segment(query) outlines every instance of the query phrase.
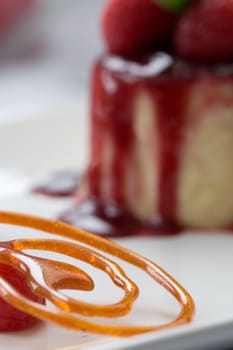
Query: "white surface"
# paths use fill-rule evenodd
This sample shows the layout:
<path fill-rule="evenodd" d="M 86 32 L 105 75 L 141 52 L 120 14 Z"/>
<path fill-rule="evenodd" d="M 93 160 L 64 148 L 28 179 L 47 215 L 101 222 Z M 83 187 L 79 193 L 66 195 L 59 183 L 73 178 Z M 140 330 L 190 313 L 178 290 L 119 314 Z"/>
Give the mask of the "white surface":
<path fill-rule="evenodd" d="M 194 322 L 189 325 L 161 332 L 148 334 L 130 339 L 118 339 L 88 335 L 77 332 L 73 332 L 48 324 L 44 324 L 33 330 L 8 335 L 4 334 L 0 335 L 0 349 L 21 350 L 33 348 L 35 350 L 47 350 L 110 349 L 152 349 L 161 350 L 216 349 L 220 346 L 233 344 L 233 282 L 232 277 L 233 255 L 233 236 L 229 234 L 196 234 L 186 233 L 175 237 L 153 238 L 121 239 L 120 243 L 148 257 L 160 264 L 184 285 L 194 297 L 197 310 Z M 82 167 L 87 157 L 86 134 L 87 127 L 85 110 L 79 105 L 58 116 L 52 115 L 10 124 L 1 124 L 0 129 L 0 162 L 2 169 L 0 173 L 0 210 L 12 210 L 52 217 L 71 204 L 69 200 L 51 199 L 24 193 L 26 179 L 33 177 L 39 173 L 53 169 L 68 167 Z M 152 324 L 174 318 L 178 310 L 176 303 L 153 282 L 140 272 L 127 264 L 121 263 L 125 268 L 127 272 L 143 289 L 136 307 L 131 316 L 116 322 L 122 323 L 127 322 Z M 87 295 L 89 301 L 109 302 L 118 300 L 121 294 L 103 275 L 95 271 L 94 275 L 97 285 L 96 292 Z M 3 240 L 23 235 L 21 229 L 5 227 L 1 225 L 1 234 Z M 24 235 L 34 236 L 43 235 L 26 229 Z M 85 293 L 78 293 L 78 297 L 85 298 Z M 7 172 L 5 168 L 16 169 Z M 100 288 L 104 284 L 104 289 Z"/>

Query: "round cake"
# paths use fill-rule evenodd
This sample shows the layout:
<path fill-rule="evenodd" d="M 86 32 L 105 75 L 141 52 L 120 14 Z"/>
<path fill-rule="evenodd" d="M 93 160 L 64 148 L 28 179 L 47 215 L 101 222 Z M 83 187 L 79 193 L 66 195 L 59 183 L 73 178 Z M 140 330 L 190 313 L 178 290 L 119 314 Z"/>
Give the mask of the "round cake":
<path fill-rule="evenodd" d="M 170 1 L 142 0 L 129 0 L 127 7 L 125 0 L 110 0 L 107 5 L 103 17 L 103 31 L 107 45 L 107 52 L 95 63 L 92 76 L 91 111 L 90 161 L 85 180 L 84 202 L 88 200 L 89 209 L 84 209 L 83 195 L 80 197 L 82 214 L 92 211 L 96 216 L 111 220 L 115 219 L 124 224 L 135 220 L 135 226 L 142 224 L 155 228 L 159 226 L 182 228 L 225 228 L 233 224 L 233 61 L 233 0 L 218 0 L 178 1 L 183 12 L 171 19 L 171 9 L 161 6 Z M 167 13 L 171 24 L 170 38 L 161 36 Z M 163 20 L 154 23 L 151 18 L 152 6 L 155 12 L 162 9 L 165 13 Z M 138 41 L 130 37 L 137 26 Z M 78 213 L 77 225 L 83 224 Z M 149 34 L 142 31 L 145 27 L 150 29 Z M 202 26 L 202 33 L 197 32 Z"/>
<path fill-rule="evenodd" d="M 88 195 L 104 205 L 115 204 L 141 220 L 151 222 L 160 220 L 186 226 L 197 227 L 208 227 L 225 226 L 233 222 L 233 106 L 233 67 L 196 67 L 187 63 L 174 60 L 170 55 L 158 53 L 144 64 L 126 61 L 118 57 L 108 56 L 101 58 L 96 64 L 93 75 L 91 134 L 91 161 L 88 173 Z"/>

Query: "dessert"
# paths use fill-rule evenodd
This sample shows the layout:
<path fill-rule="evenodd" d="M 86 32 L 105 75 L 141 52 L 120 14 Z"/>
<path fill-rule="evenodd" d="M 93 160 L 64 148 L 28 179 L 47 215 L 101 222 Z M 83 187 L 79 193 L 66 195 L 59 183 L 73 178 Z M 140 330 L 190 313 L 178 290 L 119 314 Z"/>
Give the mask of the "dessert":
<path fill-rule="evenodd" d="M 134 252 L 122 247 L 117 244 L 94 235 L 80 230 L 60 222 L 26 215 L 6 212 L 0 212 L 0 223 L 32 228 L 63 237 L 67 240 L 41 239 L 19 239 L 0 243 L 0 262 L 11 266 L 23 272 L 28 284 L 33 292 L 39 297 L 48 299 L 55 307 L 53 309 L 29 299 L 31 295 L 22 295 L 23 290 L 19 291 L 10 284 L 3 274 L 0 280 L 0 296 L 7 302 L 18 309 L 31 315 L 71 329 L 115 336 L 130 336 L 146 332 L 154 331 L 184 324 L 192 321 L 195 309 L 193 299 L 186 290 L 158 265 Z M 76 316 L 75 314 L 91 317 L 117 317 L 128 314 L 139 293 L 138 287 L 126 275 L 120 266 L 97 252 L 93 248 L 114 256 L 135 266 L 144 271 L 158 283 L 176 299 L 180 305 L 181 310 L 176 319 L 165 324 L 152 326 L 125 326 L 96 323 Z M 75 266 L 61 262 L 38 257 L 24 252 L 24 250 L 40 250 L 51 251 L 84 261 L 107 273 L 117 287 L 123 289 L 124 295 L 120 301 L 111 305 L 96 305 L 76 300 L 59 292 L 63 289 L 69 289 L 89 291 L 94 288 L 94 284 L 90 276 Z M 0 319 L 6 315 L 0 310 Z M 76 244 L 77 241 L 85 245 Z"/>
<path fill-rule="evenodd" d="M 207 71 L 206 67 L 190 67 L 187 63 L 176 60 L 166 54 L 157 54 L 144 65 L 128 62 L 119 58 L 107 56 L 99 60 L 95 67 L 94 73 L 91 150 L 91 164 L 87 177 L 89 194 L 102 204 L 116 204 L 144 222 L 151 222 L 160 218 L 168 222 L 194 227 L 215 227 L 230 224 L 233 219 L 233 202 L 229 194 L 233 189 L 231 182 L 233 171 L 231 152 L 233 145 L 233 76 L 223 73 L 214 67 Z"/>
<path fill-rule="evenodd" d="M 126 2 L 119 0 L 113 0 L 108 2 L 104 13 L 102 27 L 108 51 L 95 63 L 92 78 L 92 109 L 91 113 L 90 162 L 83 186 L 78 195 L 78 205 L 71 211 L 62 216 L 63 220 L 92 229 L 88 226 L 93 216 L 108 224 L 107 228 L 112 234 L 123 231 L 134 234 L 144 226 L 155 232 L 158 225 L 167 229 L 173 227 L 175 231 L 184 228 L 202 229 L 225 228 L 233 223 L 233 162 L 232 158 L 233 140 L 233 0 L 216 0 L 180 1 L 180 5 L 187 3 L 180 13 L 169 13 L 169 1 L 132 1 Z M 147 11 L 138 11 L 141 7 L 154 6 L 154 12 L 150 11 L 156 20 L 156 13 L 163 12 L 163 21 L 158 22 L 157 33 L 152 26 Z M 148 24 L 151 35 L 142 29 Z M 169 28 L 164 25 L 169 18 L 171 24 Z M 141 15 L 140 23 L 137 10 Z M 201 32 L 201 28 L 205 28 L 205 33 Z M 123 36 L 124 31 L 128 34 Z"/>

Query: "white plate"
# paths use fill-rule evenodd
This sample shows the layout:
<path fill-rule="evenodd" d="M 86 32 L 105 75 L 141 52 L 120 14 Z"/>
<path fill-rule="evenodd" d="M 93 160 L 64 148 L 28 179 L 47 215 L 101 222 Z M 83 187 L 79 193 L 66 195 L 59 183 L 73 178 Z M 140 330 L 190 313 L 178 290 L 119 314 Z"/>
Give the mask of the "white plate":
<path fill-rule="evenodd" d="M 38 350 L 45 350 L 64 349 L 68 350 L 89 349 L 109 350 L 118 349 L 148 349 L 165 350 L 214 349 L 233 344 L 233 281 L 232 277 L 233 255 L 233 236 L 225 233 L 199 234 L 187 233 L 173 237 L 135 238 L 117 240 L 122 244 L 148 257 L 160 264 L 185 286 L 190 292 L 194 298 L 197 310 L 195 319 L 192 324 L 173 329 L 126 339 L 96 336 L 70 331 L 45 323 L 37 328 L 24 332 L 0 335 L 0 349 L 17 350 L 31 349 Z M 33 180 L 37 174 L 59 169 L 83 167 L 87 159 L 87 145 L 86 141 L 87 125 L 87 114 L 83 106 L 79 105 L 69 109 L 69 113 L 55 113 L 51 115 L 20 122 L 13 122 L 0 125 L 0 210 L 12 210 L 52 217 L 71 204 L 69 199 L 51 199 L 37 195 L 28 194 L 24 191 L 29 181 Z M 122 264 L 143 290 L 132 315 L 121 322 L 127 322 L 153 324 L 171 319 L 177 312 L 177 305 L 168 295 L 140 272 L 126 264 Z M 117 300 L 121 295 L 102 274 L 95 272 L 97 285 L 96 292 L 87 295 L 91 301 L 109 302 Z M 19 229 L 1 225 L 1 233 L 2 239 L 17 237 Z M 25 230 L 25 235 L 34 236 L 42 235 L 30 230 Z M 80 298 L 85 298 L 84 293 L 79 293 Z M 106 284 L 104 289 L 100 288 L 102 284 Z"/>

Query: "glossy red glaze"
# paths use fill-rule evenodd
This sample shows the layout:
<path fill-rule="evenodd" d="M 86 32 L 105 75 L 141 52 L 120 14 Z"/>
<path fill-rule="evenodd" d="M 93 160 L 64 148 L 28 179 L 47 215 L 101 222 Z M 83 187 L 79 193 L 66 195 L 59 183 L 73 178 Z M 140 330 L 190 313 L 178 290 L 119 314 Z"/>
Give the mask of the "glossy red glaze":
<path fill-rule="evenodd" d="M 130 62 L 114 57 L 102 57 L 95 66 L 93 74 L 92 117 L 91 124 L 92 128 L 91 139 L 91 163 L 89 169 L 89 178 L 90 194 L 100 203 L 104 201 L 101 191 L 101 155 L 107 134 L 113 142 L 114 156 L 112 163 L 112 186 L 110 198 L 122 208 L 127 208 L 124 193 L 124 175 L 134 142 L 133 104 L 136 96 L 141 91 L 146 91 L 151 96 L 157 110 L 157 123 L 159 139 L 159 217 L 170 226 L 176 224 L 176 214 L 177 200 L 176 195 L 178 170 L 184 132 L 187 126 L 187 122 L 185 114 L 186 104 L 190 90 L 198 79 L 209 79 L 210 85 L 233 74 L 233 65 L 223 66 L 208 66 L 195 65 L 187 62 L 176 60 L 166 54 L 158 54 L 144 62 Z"/>
<path fill-rule="evenodd" d="M 35 193 L 48 196 L 55 197 L 62 197 L 73 196 L 75 193 L 80 183 L 81 179 L 81 177 L 78 171 L 69 170 L 65 170 L 63 171 L 62 171 L 50 174 L 45 178 L 41 180 L 36 184 L 33 186 L 32 191 Z"/>
<path fill-rule="evenodd" d="M 62 216 L 62 220 L 93 232 L 108 235 L 126 235 L 147 233 L 152 234 L 161 234 L 174 233 L 183 231 L 176 219 L 177 207 L 177 182 L 184 137 L 186 130 L 190 127 L 186 112 L 191 90 L 197 81 L 206 81 L 210 84 L 216 84 L 223 79 L 225 81 L 233 76 L 233 65 L 203 66 L 175 59 L 164 53 L 159 53 L 152 57 L 143 59 L 139 62 L 127 61 L 115 56 L 105 56 L 98 60 L 93 70 L 92 93 L 91 136 L 90 140 L 91 158 L 86 177 L 88 185 L 88 191 L 87 202 L 80 202 Z M 131 214 L 128 205 L 125 192 L 125 176 L 128 164 L 131 160 L 135 139 L 134 118 L 135 98 L 141 91 L 145 91 L 151 98 L 157 111 L 155 116 L 158 139 L 158 157 L 155 161 L 159 169 L 158 178 L 159 197 L 158 202 L 158 210 L 151 219 L 150 223 L 145 224 Z M 109 138 L 113 146 L 113 150 L 109 174 L 108 195 L 103 190 L 103 182 L 105 178 L 103 174 L 104 151 L 108 145 L 105 141 Z M 139 176 L 135 170 L 135 179 Z"/>
<path fill-rule="evenodd" d="M 64 222 L 102 236 L 107 237 L 119 237 L 143 235 L 173 235 L 182 232 L 182 228 L 176 225 L 171 225 L 163 223 L 158 224 L 156 223 L 146 224 L 134 217 L 128 212 L 122 209 L 112 205 L 102 206 L 97 200 L 89 199 L 73 206 L 60 216 L 59 219 Z"/>

